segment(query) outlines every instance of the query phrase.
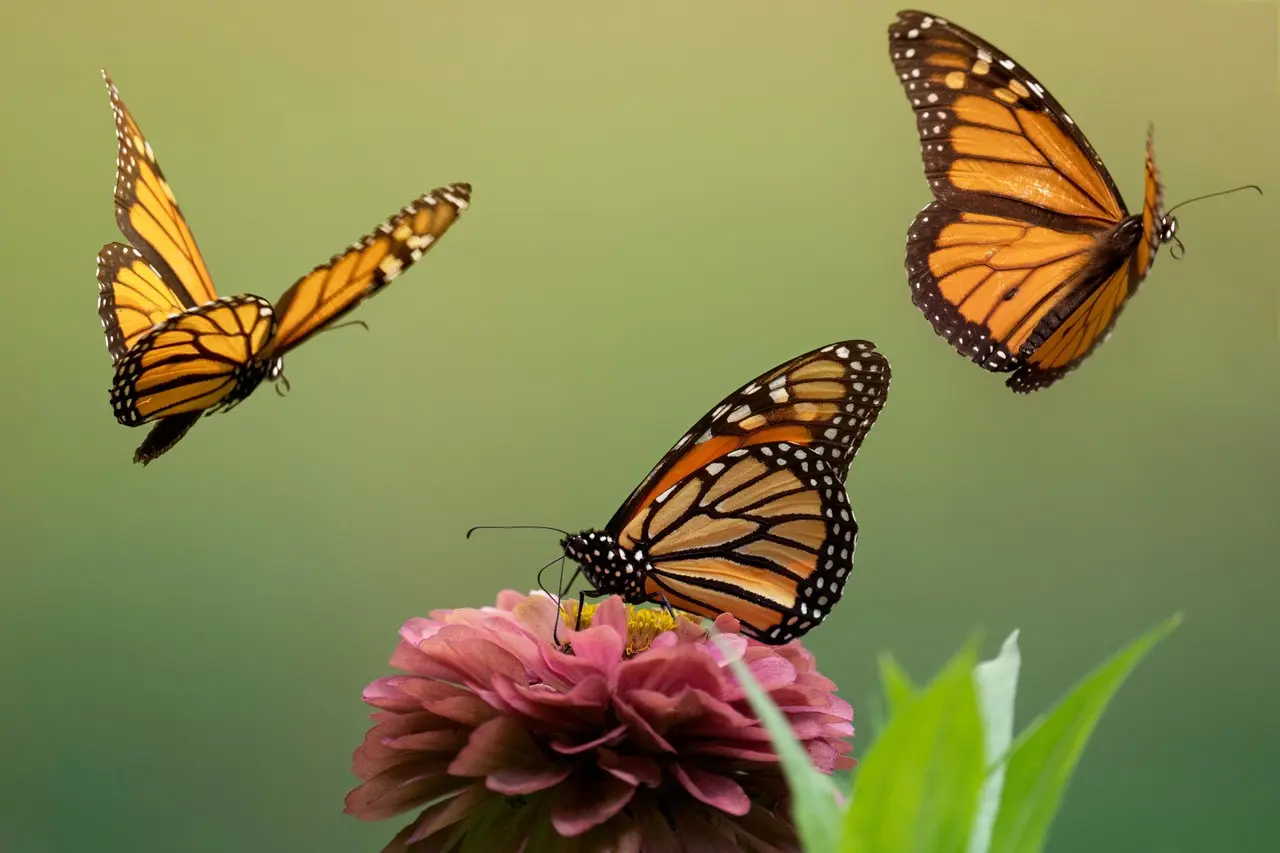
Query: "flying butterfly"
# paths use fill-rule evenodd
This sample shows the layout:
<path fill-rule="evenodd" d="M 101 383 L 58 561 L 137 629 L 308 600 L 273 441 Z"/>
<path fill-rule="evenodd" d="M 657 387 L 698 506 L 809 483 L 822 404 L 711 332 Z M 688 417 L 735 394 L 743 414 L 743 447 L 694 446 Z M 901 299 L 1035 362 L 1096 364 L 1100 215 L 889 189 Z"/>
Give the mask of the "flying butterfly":
<path fill-rule="evenodd" d="M 1149 272 L 1159 247 L 1175 238 L 1177 220 L 1166 212 L 1150 132 L 1147 141 L 1142 213 L 1130 214 L 1111 176 L 1074 120 L 1026 69 L 986 41 L 941 17 L 917 11 L 902 11 L 889 27 L 889 49 L 895 70 L 916 116 L 926 178 L 935 200 L 918 214 L 907 235 L 906 268 L 914 303 L 960 353 L 992 372 L 1012 372 L 1005 385 L 1023 394 L 1049 386 L 1081 363 L 1110 332 L 1119 314 Z"/>
<path fill-rule="evenodd" d="M 602 530 L 590 529 L 564 538 L 560 546 L 599 595 L 619 594 L 628 603 L 652 602 L 710 618 L 727 611 L 741 621 L 744 633 L 774 645 L 797 639 L 822 621 L 842 595 L 851 568 L 859 529 L 844 486 L 851 462 L 886 402 L 890 381 L 890 363 L 866 340 L 834 343 L 795 358 L 753 380 L 724 399 L 692 427 L 641 482 Z"/>
<path fill-rule="evenodd" d="M 457 183 L 428 192 L 397 212 L 371 233 L 299 279 L 274 304 L 256 295 L 218 296 L 198 247 L 152 150 L 109 76 L 103 71 L 114 114 L 118 148 L 115 191 L 115 222 L 130 244 L 108 243 L 98 255 L 99 310 L 115 372 L 109 399 L 118 422 L 130 426 L 155 423 L 133 458 L 144 465 L 173 447 L 202 416 L 232 408 L 252 393 L 263 380 L 283 380 L 283 356 L 308 338 L 328 328 L 418 260 L 443 235 L 470 203 L 470 185 Z"/>

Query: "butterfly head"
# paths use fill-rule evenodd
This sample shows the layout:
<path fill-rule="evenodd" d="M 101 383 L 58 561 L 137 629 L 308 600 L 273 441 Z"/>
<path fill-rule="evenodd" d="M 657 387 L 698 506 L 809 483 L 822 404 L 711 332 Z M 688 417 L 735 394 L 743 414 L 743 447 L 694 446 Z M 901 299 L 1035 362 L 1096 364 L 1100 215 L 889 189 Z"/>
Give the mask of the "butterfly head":
<path fill-rule="evenodd" d="M 265 377 L 274 383 L 278 395 L 283 396 L 291 390 L 291 386 L 287 378 L 284 374 L 284 365 L 283 356 L 273 356 L 267 364 Z"/>
<path fill-rule="evenodd" d="M 1159 221 L 1157 229 L 1157 236 L 1161 244 L 1165 244 L 1170 242 L 1175 239 L 1178 226 L 1176 217 L 1169 215 L 1164 215 Z"/>
<path fill-rule="evenodd" d="M 589 529 L 563 538 L 561 545 L 567 557 L 581 566 L 581 571 L 586 580 L 600 593 L 621 595 L 626 603 L 638 603 L 645 600 L 645 578 L 647 564 L 642 553 L 622 547 L 612 535 L 603 531 Z"/>

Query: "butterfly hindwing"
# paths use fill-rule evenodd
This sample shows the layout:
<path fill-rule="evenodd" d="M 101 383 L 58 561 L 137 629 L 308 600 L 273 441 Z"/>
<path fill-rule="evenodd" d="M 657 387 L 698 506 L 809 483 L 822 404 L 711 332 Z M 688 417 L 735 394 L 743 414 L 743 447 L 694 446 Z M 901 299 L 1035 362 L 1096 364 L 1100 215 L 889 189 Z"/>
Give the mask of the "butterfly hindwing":
<path fill-rule="evenodd" d="M 268 373 L 270 365 L 259 358 L 273 332 L 272 304 L 259 297 L 246 295 L 219 299 L 170 317 L 142 337 L 117 365 L 110 399 L 118 422 L 134 427 L 160 418 L 217 411 L 232 406 L 247 396 Z"/>
<path fill-rule="evenodd" d="M 707 616 L 729 611 L 741 620 L 747 633 L 779 643 L 800 635 L 819 622 L 839 597 L 851 565 L 858 527 L 849 506 L 844 483 L 851 461 L 885 403 L 890 379 L 889 362 L 867 341 L 846 341 L 807 353 L 753 380 L 717 405 L 686 434 L 642 482 L 606 528 L 621 547 L 642 553 L 651 566 L 647 573 L 649 598 Z"/>
<path fill-rule="evenodd" d="M 316 267 L 284 292 L 275 307 L 277 327 L 269 352 L 273 355 L 282 355 L 353 309 L 361 302 L 375 294 L 423 256 L 449 228 L 469 205 L 471 186 L 464 183 L 457 183 L 426 193 L 391 217 L 373 232 L 324 264 Z"/>
<path fill-rule="evenodd" d="M 156 273 L 182 307 L 189 308 L 217 299 L 211 277 L 190 230 L 149 144 L 122 100 L 116 86 L 104 70 L 103 76 L 110 94 L 118 145 L 115 191 L 115 211 L 117 224 L 123 234 Z"/>
<path fill-rule="evenodd" d="M 648 575 L 650 597 L 686 611 L 713 618 L 722 611 L 735 614 L 748 634 L 780 642 L 806 632 L 819 622 L 839 598 L 851 567 L 858 529 L 838 466 L 789 441 L 751 446 L 732 453 L 685 481 L 628 533 L 639 536 L 651 565 Z"/>
<path fill-rule="evenodd" d="M 1152 132 L 1148 132 L 1144 180 L 1144 206 L 1141 218 L 1141 236 L 1125 260 L 1094 289 L 1084 294 L 1056 326 L 1047 330 L 1042 341 L 1034 337 L 1028 342 L 1026 360 L 1007 381 L 1008 386 L 1016 392 L 1026 393 L 1048 386 L 1078 366 L 1091 352 L 1108 339 L 1122 310 L 1136 292 L 1152 265 L 1163 239 L 1160 232 L 1167 227 L 1162 188 L 1155 162 Z"/>

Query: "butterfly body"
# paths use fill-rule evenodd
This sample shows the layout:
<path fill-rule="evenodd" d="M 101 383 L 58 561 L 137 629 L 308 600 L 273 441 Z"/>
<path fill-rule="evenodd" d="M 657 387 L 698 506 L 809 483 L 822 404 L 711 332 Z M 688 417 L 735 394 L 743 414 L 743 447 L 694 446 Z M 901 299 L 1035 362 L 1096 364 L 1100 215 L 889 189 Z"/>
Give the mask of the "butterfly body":
<path fill-rule="evenodd" d="M 567 557 L 581 565 L 583 577 L 599 592 L 620 595 L 627 604 L 638 604 L 647 601 L 646 579 L 653 566 L 643 557 L 643 547 L 623 548 L 613 535 L 601 530 L 588 529 L 562 540 L 561 546 Z"/>
<path fill-rule="evenodd" d="M 603 529 L 590 529 L 563 539 L 561 547 L 599 594 L 619 594 L 629 603 L 652 602 L 712 618 L 725 611 L 740 619 L 744 633 L 769 643 L 786 643 L 818 625 L 840 598 L 850 572 L 859 530 L 844 486 L 851 462 L 885 403 L 890 377 L 888 361 L 866 340 L 840 342 L 798 356 L 737 389 L 699 420 L 644 478 Z"/>
<path fill-rule="evenodd" d="M 116 223 L 129 243 L 108 243 L 98 254 L 99 312 L 115 372 L 109 399 L 118 422 L 130 426 L 155 425 L 135 454 L 135 461 L 146 464 L 176 444 L 202 415 L 230 410 L 252 394 L 264 381 L 282 378 L 284 354 L 322 331 L 381 290 L 429 250 L 469 205 L 470 185 L 460 182 L 423 194 L 345 250 L 300 278 L 274 303 L 254 295 L 220 297 L 155 155 L 109 77 L 104 73 L 113 109 L 118 146 L 115 203 Z"/>
<path fill-rule="evenodd" d="M 949 21 L 924 12 L 903 11 L 889 28 L 890 57 L 915 115 L 925 177 L 935 200 L 919 213 L 908 232 L 906 266 L 913 302 L 958 352 L 991 371 L 1013 373 L 1006 385 L 1023 393 L 1046 387 L 1077 367 L 1110 332 L 1124 306 L 1148 274 L 1159 247 L 1173 239 L 1178 223 L 1165 213 L 1152 140 L 1148 135 L 1142 212 L 1130 214 L 1112 178 L 1086 138 L 1060 104 L 1026 69 L 989 43 Z"/>

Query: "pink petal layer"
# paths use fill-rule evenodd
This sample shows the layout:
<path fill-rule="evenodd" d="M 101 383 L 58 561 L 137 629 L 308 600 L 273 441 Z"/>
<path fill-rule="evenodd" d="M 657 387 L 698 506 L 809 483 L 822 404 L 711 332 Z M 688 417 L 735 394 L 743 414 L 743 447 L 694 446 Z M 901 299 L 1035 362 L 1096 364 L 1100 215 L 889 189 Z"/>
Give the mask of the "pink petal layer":
<path fill-rule="evenodd" d="M 728 777 L 703 770 L 682 763 L 675 766 L 675 776 L 687 791 L 700 801 L 721 811 L 737 816 L 745 815 L 751 808 L 751 803 L 742 786 Z"/>
<path fill-rule="evenodd" d="M 560 835 L 570 837 L 578 836 L 608 820 L 624 808 L 634 795 L 635 787 L 609 774 L 596 772 L 577 774 L 558 790 L 552 802 L 551 815 L 552 825 Z"/>

